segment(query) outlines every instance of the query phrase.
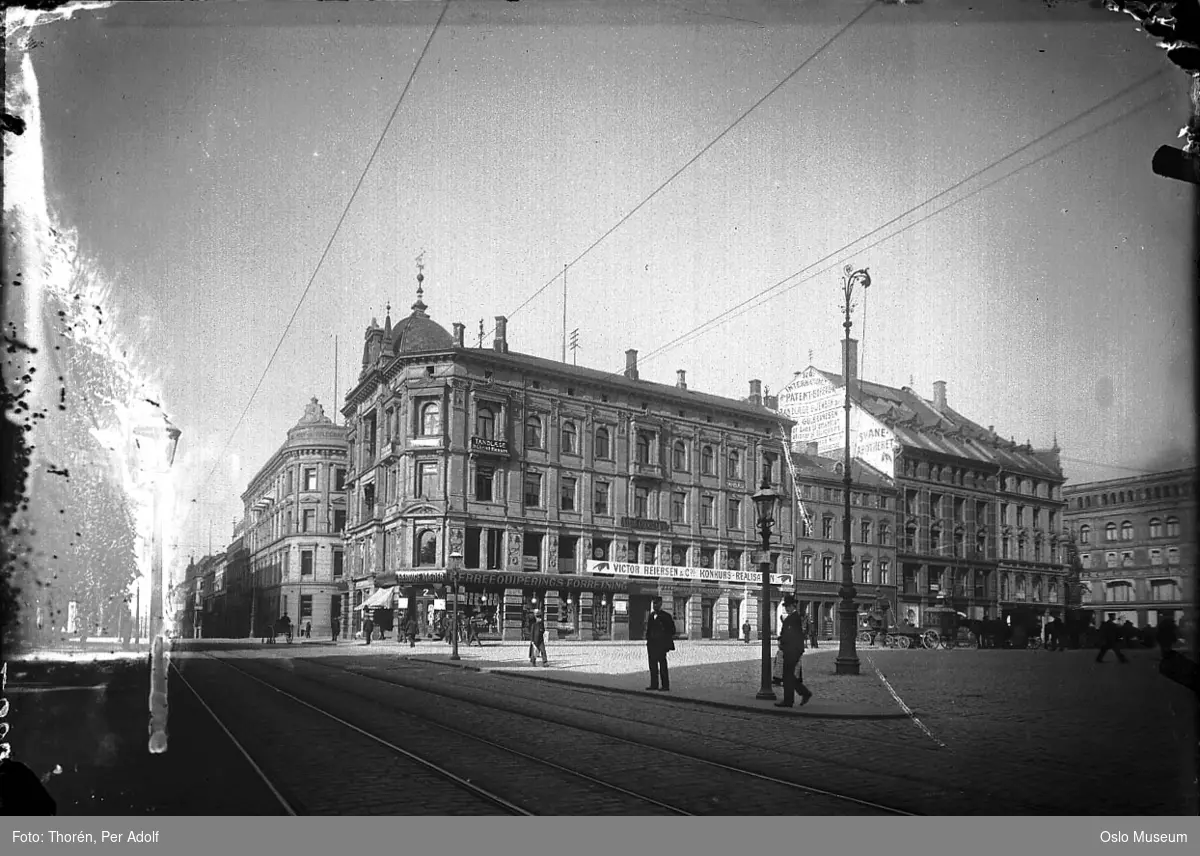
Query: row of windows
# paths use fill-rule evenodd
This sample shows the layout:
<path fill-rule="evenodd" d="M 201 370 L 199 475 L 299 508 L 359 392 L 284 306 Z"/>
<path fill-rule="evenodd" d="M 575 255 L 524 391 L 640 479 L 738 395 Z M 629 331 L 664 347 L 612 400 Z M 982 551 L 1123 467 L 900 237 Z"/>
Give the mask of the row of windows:
<path fill-rule="evenodd" d="M 1133 521 L 1125 520 L 1119 526 L 1114 522 L 1108 523 L 1104 529 L 1104 541 L 1130 541 L 1134 539 L 1135 529 Z M 1163 523 L 1162 519 L 1155 517 L 1148 520 L 1148 528 L 1149 538 L 1153 539 L 1164 537 Z M 1166 517 L 1165 537 L 1179 537 L 1179 519 L 1174 516 Z M 1079 544 L 1091 544 L 1092 527 L 1086 523 L 1079 527 Z"/>
<path fill-rule="evenodd" d="M 314 492 L 318 490 L 318 466 L 302 466 L 300 470 L 301 491 Z M 345 490 L 346 480 L 346 469 L 342 467 L 333 468 L 334 480 L 332 490 L 336 492 Z M 295 469 L 288 468 L 284 477 L 284 495 L 289 495 L 294 492 L 295 482 Z"/>
<path fill-rule="evenodd" d="M 886 560 L 878 560 L 878 579 L 872 577 L 873 562 L 871 558 L 862 558 L 858 564 L 858 574 L 857 581 L 862 584 L 890 585 L 890 562 Z M 819 580 L 828 582 L 840 579 L 840 560 L 831 555 L 821 555 Z M 815 569 L 817 557 L 809 553 L 803 553 L 800 558 L 800 578 L 804 580 L 817 580 Z M 835 562 L 837 569 L 835 573 Z"/>
<path fill-rule="evenodd" d="M 1178 581 L 1173 579 L 1151 579 L 1149 583 L 1149 597 L 1151 601 L 1165 602 L 1181 600 L 1182 595 Z M 1126 603 L 1138 600 L 1136 596 L 1136 587 L 1132 581 L 1112 581 L 1105 584 L 1104 592 L 1104 601 L 1112 603 Z"/>
<path fill-rule="evenodd" d="M 904 477 L 923 479 L 975 489 L 988 489 L 991 482 L 989 474 L 975 470 L 969 470 L 947 465 L 925 463 L 906 458 L 901 466 Z M 1050 482 L 1013 475 L 1002 477 L 1001 489 L 1007 492 L 1016 493 L 1050 499 L 1059 498 L 1061 487 Z"/>
<path fill-rule="evenodd" d="M 1133 550 L 1119 552 L 1111 551 L 1104 553 L 1104 567 L 1132 567 L 1137 564 Z M 1148 551 L 1149 555 L 1149 564 L 1153 566 L 1160 566 L 1164 564 L 1164 551 L 1159 548 L 1153 548 Z M 1165 550 L 1166 565 L 1176 565 L 1180 563 L 1180 550 L 1176 547 L 1170 547 Z M 1084 553 L 1079 555 L 1082 568 L 1092 568 L 1091 553 Z"/>
<path fill-rule="evenodd" d="M 1103 493 L 1097 495 L 1077 497 L 1072 497 L 1070 501 L 1073 508 L 1090 508 L 1094 506 L 1106 506 L 1129 502 L 1139 502 L 1157 499 L 1185 497 L 1192 495 L 1192 486 L 1187 484 L 1134 489 Z"/>

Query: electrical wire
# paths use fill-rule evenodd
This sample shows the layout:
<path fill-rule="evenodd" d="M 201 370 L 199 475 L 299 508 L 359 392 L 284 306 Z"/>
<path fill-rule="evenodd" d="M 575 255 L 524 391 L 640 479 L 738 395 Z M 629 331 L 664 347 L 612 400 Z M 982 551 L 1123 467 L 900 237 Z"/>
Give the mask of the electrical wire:
<path fill-rule="evenodd" d="M 876 3 L 872 2 L 867 6 L 792 71 L 774 86 L 668 178 L 658 186 L 582 252 L 566 265 L 567 268 L 574 266 L 648 203 L 680 175 L 697 161 L 756 109 L 800 72 L 843 35 L 872 9 Z M 512 318 L 540 295 L 557 280 L 560 275 L 556 270 L 556 274 L 507 316 Z M 490 335 L 495 333 L 496 327 L 493 327 Z"/>
<path fill-rule="evenodd" d="M 809 273 L 814 268 L 840 256 L 861 242 L 889 228 L 908 216 L 956 190 L 974 179 L 1141 87 L 1164 74 L 1159 71 L 1144 78 L 987 165 L 979 169 L 947 188 L 917 204 L 878 227 L 773 284 L 661 346 L 639 357 L 639 362 L 643 363 L 704 332 L 721 325 L 815 277 L 844 262 L 839 260 L 813 273 Z M 911 223 L 856 251 L 860 252 L 874 247 L 900 234 L 1072 145 L 1085 139 L 1166 97 L 1163 93 L 1135 108 L 1060 145 L 1020 167 L 976 189 Z M 803 278 L 764 300 L 759 300 L 799 277 Z"/>
<path fill-rule="evenodd" d="M 254 401 L 318 275 L 364 182 L 399 111 L 449 6 L 448 1 L 442 5 L 441 11 L 382 131 L 335 226 L 301 295 L 258 382 L 211 469 L 197 492 L 202 493 L 221 464 L 224 456 Z M 186 515 L 180 527 L 186 522 Z"/>

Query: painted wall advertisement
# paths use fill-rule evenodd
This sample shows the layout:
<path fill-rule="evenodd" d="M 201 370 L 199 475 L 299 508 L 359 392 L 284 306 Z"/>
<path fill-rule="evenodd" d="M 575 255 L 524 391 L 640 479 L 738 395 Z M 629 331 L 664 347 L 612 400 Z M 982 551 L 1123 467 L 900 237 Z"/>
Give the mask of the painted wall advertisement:
<path fill-rule="evenodd" d="M 844 418 L 845 388 L 836 386 L 818 371 L 809 367 L 779 392 L 779 410 L 797 423 L 792 434 L 793 448 L 803 449 L 808 442 L 817 442 L 818 454 L 825 455 L 843 448 L 845 427 Z M 894 458 L 897 442 L 893 432 L 856 404 L 852 403 L 850 415 L 851 454 L 890 477 L 894 477 Z"/>

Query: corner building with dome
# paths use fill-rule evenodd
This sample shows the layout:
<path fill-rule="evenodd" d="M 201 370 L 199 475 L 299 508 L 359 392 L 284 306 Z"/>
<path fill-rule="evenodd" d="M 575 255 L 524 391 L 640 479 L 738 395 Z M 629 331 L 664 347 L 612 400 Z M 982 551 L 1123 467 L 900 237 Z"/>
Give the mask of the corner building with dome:
<path fill-rule="evenodd" d="M 755 561 L 760 545 L 752 496 L 765 477 L 782 494 L 769 553 L 773 573 L 772 602 L 792 591 L 794 489 L 783 456 L 783 439 L 795 423 L 769 408 L 753 382 L 748 400 L 724 398 L 689 389 L 682 370 L 674 386 L 639 379 L 636 350 L 627 351 L 624 374 L 604 372 L 510 351 L 506 318 L 498 317 L 491 347 L 467 347 L 461 322 L 450 333 L 427 315 L 421 274 L 411 314 L 393 324 L 389 311 L 382 327 L 374 318 L 365 333 L 361 371 L 342 408 L 348 433 L 345 630 L 350 637 L 360 632 L 364 612 L 388 633 L 412 612 L 424 637 L 447 610 L 451 554 L 462 554 L 459 609 L 480 619 L 494 636 L 519 640 L 531 609 L 542 612 L 552 639 L 641 639 L 652 596 L 661 596 L 686 639 L 739 637 L 745 619 L 757 630 L 762 571 Z"/>

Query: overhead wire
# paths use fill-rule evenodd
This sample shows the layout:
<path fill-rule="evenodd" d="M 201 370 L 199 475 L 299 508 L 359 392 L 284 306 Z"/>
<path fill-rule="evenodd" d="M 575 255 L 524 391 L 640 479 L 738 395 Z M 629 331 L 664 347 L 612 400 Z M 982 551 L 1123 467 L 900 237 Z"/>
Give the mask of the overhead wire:
<path fill-rule="evenodd" d="M 214 464 L 196 493 L 202 493 L 221 464 L 224 455 L 241 426 L 282 346 L 321 269 L 362 186 L 403 103 L 434 37 L 442 22 L 449 7 L 449 2 L 442 4 L 441 11 L 424 45 L 376 143 L 344 207 L 309 279 L 260 377 L 238 419 L 231 431 Z M 187 519 L 185 515 L 181 528 Z M 189 503 L 189 517 L 191 508 Z"/>
<path fill-rule="evenodd" d="M 564 267 L 570 268 L 579 262 L 691 166 L 702 157 L 756 109 L 812 62 L 869 12 L 876 5 L 873 1 L 840 29 L 815 51 L 775 85 L 669 177 L 660 184 L 590 245 Z M 557 272 L 507 316 L 513 317 L 549 288 L 563 273 Z M 493 327 L 489 336 L 495 333 L 497 327 Z"/>
<path fill-rule="evenodd" d="M 840 257 L 860 243 L 896 224 L 907 217 L 1059 132 L 1100 110 L 1164 74 L 1158 71 L 1140 80 L 974 172 L 936 194 L 909 208 L 885 223 L 845 244 L 841 247 L 780 280 L 664 344 L 639 357 L 639 362 L 644 363 L 688 340 L 736 318 L 748 311 L 754 309 L 842 263 Z M 1148 107 L 1167 96 L 1163 93 L 1103 124 L 1089 130 L 996 179 L 991 181 L 872 243 L 858 249 L 856 253 L 872 248 L 953 207 L 1004 180 Z M 832 259 L 839 259 L 830 265 L 815 272 L 809 272 Z M 802 278 L 786 288 L 782 287 L 798 278 Z M 782 289 L 777 295 L 770 293 Z"/>

